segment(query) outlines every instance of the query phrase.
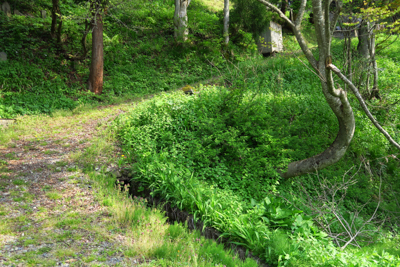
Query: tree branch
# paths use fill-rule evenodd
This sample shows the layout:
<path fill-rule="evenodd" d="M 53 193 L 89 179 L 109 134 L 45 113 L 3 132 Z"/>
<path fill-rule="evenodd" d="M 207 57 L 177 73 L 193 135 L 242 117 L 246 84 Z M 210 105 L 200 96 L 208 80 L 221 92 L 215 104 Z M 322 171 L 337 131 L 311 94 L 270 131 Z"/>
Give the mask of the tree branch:
<path fill-rule="evenodd" d="M 340 13 L 342 9 L 343 4 L 342 1 L 338 0 L 337 2 L 336 0 L 336 11 L 333 16 L 332 22 L 330 26 L 330 30 L 331 36 L 332 36 L 335 29 L 335 27 L 337 23 Z"/>
<path fill-rule="evenodd" d="M 295 25 L 279 8 L 267 1 L 263 0 L 258 0 L 258 1 L 271 9 L 275 12 L 291 26 L 298 42 L 303 52 L 307 58 L 309 62 L 316 71 L 318 71 L 318 65 L 316 60 L 310 50 L 304 38 L 301 33 L 300 28 Z M 306 5 L 306 0 L 302 0 L 302 4 Z M 300 20 L 299 25 L 300 27 L 300 24 L 301 20 Z M 296 22 L 297 24 L 297 19 Z"/>
<path fill-rule="evenodd" d="M 378 122 L 373 116 L 370 112 L 358 90 L 350 80 L 345 76 L 344 76 L 338 68 L 332 64 L 328 64 L 327 67 L 328 68 L 334 72 L 340 79 L 346 83 L 353 92 L 356 97 L 358 100 L 362 108 L 368 117 L 378 130 L 387 138 L 390 143 L 400 150 L 400 145 L 394 140 L 393 139 L 387 131 L 382 128 Z"/>
<path fill-rule="evenodd" d="M 257 0 L 260 2 L 271 9 L 275 12 L 279 14 L 278 15 L 288 23 L 291 27 L 295 27 L 295 24 L 284 14 L 283 13 L 279 8 L 272 4 L 267 1 L 263 0 Z"/>
<path fill-rule="evenodd" d="M 296 19 L 295 23 L 295 27 L 299 29 L 297 30 L 300 30 L 300 27 L 301 23 L 304 13 L 307 2 L 307 0 L 301 0 L 300 8 L 299 9 Z"/>

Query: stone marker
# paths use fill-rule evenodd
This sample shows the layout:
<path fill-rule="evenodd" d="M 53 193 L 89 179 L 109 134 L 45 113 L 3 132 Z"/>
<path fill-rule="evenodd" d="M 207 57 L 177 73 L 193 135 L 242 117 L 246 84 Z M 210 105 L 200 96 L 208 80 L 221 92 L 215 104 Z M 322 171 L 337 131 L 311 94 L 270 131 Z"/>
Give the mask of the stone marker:
<path fill-rule="evenodd" d="M 0 61 L 7 61 L 7 54 L 4 52 L 0 52 Z"/>
<path fill-rule="evenodd" d="M 260 37 L 257 43 L 259 52 L 263 54 L 269 54 L 275 52 L 279 52 L 283 51 L 282 26 L 272 21 L 271 20 L 268 26 L 260 35 Z"/>
<path fill-rule="evenodd" d="M 24 14 L 17 10 L 14 10 L 14 15 L 25 16 Z"/>
<path fill-rule="evenodd" d="M 11 9 L 9 4 L 7 1 L 3 3 L 1 7 L 2 11 L 9 17 L 11 16 Z"/>
<path fill-rule="evenodd" d="M 46 18 L 46 11 L 44 10 L 42 10 L 41 13 L 42 18 Z"/>

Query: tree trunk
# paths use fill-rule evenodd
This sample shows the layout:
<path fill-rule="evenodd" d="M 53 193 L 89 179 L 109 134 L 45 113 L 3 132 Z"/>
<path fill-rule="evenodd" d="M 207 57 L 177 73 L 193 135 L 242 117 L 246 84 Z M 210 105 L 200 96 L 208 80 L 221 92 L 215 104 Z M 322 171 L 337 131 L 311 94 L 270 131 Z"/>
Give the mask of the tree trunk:
<path fill-rule="evenodd" d="M 368 99 L 375 98 L 381 99 L 380 98 L 378 86 L 378 69 L 376 60 L 375 55 L 375 35 L 374 31 L 375 23 L 371 22 L 363 22 L 359 30 L 359 43 L 357 48 L 359 53 L 362 58 L 361 60 L 366 61 L 363 65 L 368 67 L 372 66 L 373 84 L 371 92 L 369 90 L 369 74 L 371 70 L 368 68 L 368 77 L 366 83 L 367 92 L 370 94 Z"/>
<path fill-rule="evenodd" d="M 174 36 L 176 41 L 180 42 L 185 41 L 187 40 L 189 31 L 188 30 L 188 24 L 187 9 L 189 5 L 191 0 L 175 0 L 175 4 L 174 23 Z"/>
<path fill-rule="evenodd" d="M 354 135 L 355 125 L 354 115 L 351 107 L 347 99 L 347 95 L 345 91 L 341 91 L 341 96 L 337 97 L 333 96 L 329 93 L 328 87 L 329 85 L 323 81 L 321 81 L 322 89 L 326 100 L 337 118 L 339 126 L 339 130 L 335 140 L 325 151 L 320 154 L 300 161 L 293 162 L 288 165 L 288 169 L 286 173 L 282 174 L 282 178 L 289 178 L 308 173 L 330 166 L 339 161 L 344 155 Z"/>
<path fill-rule="evenodd" d="M 289 4 L 288 1 L 289 0 L 282 0 L 281 3 L 281 12 L 284 14 L 286 14 L 287 9 Z"/>
<path fill-rule="evenodd" d="M 360 26 L 359 30 L 358 31 L 358 38 L 359 42 L 357 48 L 357 50 L 362 59 L 366 61 L 370 58 L 369 47 L 368 43 L 370 42 L 369 37 L 370 37 L 369 30 L 369 22 L 363 21 Z"/>
<path fill-rule="evenodd" d="M 318 48 L 318 62 L 315 58 L 301 33 L 301 23 L 305 10 L 307 0 L 301 0 L 300 8 L 295 21 L 292 21 L 283 14 L 280 9 L 265 0 L 257 0 L 275 12 L 291 26 L 298 42 L 304 54 L 321 81 L 322 91 L 329 106 L 336 116 L 338 121 L 339 130 L 335 140 L 324 152 L 315 156 L 300 161 L 289 163 L 287 173 L 280 174 L 284 178 L 288 178 L 312 172 L 329 166 L 337 162 L 342 158 L 349 146 L 354 134 L 355 126 L 354 114 L 348 100 L 346 91 L 340 88 L 335 88 L 332 71 L 351 89 L 359 101 L 361 106 L 371 121 L 396 148 L 400 149 L 400 145 L 394 141 L 392 137 L 382 128 L 369 111 L 357 89 L 352 82 L 348 79 L 332 64 L 331 47 L 332 34 L 338 17 L 340 13 L 342 5 L 341 0 L 337 1 L 338 7 L 335 11 L 333 25 L 330 25 L 329 14 L 329 8 L 331 1 L 312 0 L 312 10 L 314 15 L 315 33 L 317 38 Z"/>
<path fill-rule="evenodd" d="M 319 57 L 318 62 L 314 57 L 301 32 L 301 23 L 306 7 L 306 0 L 302 0 L 300 7 L 294 22 L 288 18 L 276 7 L 264 0 L 258 0 L 279 14 L 291 27 L 302 50 L 309 62 L 316 72 L 321 82 L 322 91 L 327 102 L 337 118 L 339 127 L 338 133 L 333 143 L 323 152 L 315 156 L 300 161 L 289 163 L 287 173 L 280 174 L 284 178 L 289 178 L 312 172 L 329 166 L 339 161 L 345 153 L 354 135 L 355 125 L 354 115 L 345 91 L 340 88 L 336 89 L 333 79 L 331 70 L 326 67 L 332 61 L 332 57 L 330 56 L 331 40 L 334 27 L 331 27 L 329 20 L 329 5 L 330 1 L 325 1 L 323 5 L 321 0 L 313 0 L 313 16 L 318 46 Z M 336 12 L 340 13 L 340 7 Z"/>
<path fill-rule="evenodd" d="M 315 171 L 329 166 L 337 162 L 343 157 L 349 146 L 354 134 L 355 126 L 354 114 L 347 98 L 347 93 L 340 88 L 336 89 L 332 75 L 332 71 L 326 67 L 331 61 L 330 51 L 332 34 L 329 19 L 329 3 L 324 3 L 324 7 L 320 0 L 312 0 L 315 27 L 315 31 L 318 43 L 319 59 L 316 66 L 320 76 L 322 91 L 328 104 L 338 119 L 339 130 L 335 140 L 324 152 L 315 156 L 299 161 L 290 163 L 288 167 L 288 171 L 281 176 L 285 178 L 288 178 Z M 299 31 L 300 23 L 294 30 Z"/>
<path fill-rule="evenodd" d="M 224 0 L 224 18 L 223 25 L 224 23 L 223 29 L 223 33 L 225 46 L 229 44 L 229 0 Z"/>
<path fill-rule="evenodd" d="M 93 18 L 92 25 L 93 29 L 92 34 L 92 57 L 90 70 L 89 83 L 89 90 L 98 95 L 102 94 L 103 84 L 103 28 L 103 24 L 102 17 L 100 13 L 100 5 L 96 2 L 96 8 L 93 8 L 94 17 Z"/>
<path fill-rule="evenodd" d="M 53 38 L 57 38 L 57 42 L 60 43 L 61 43 L 61 34 L 62 26 L 61 13 L 59 4 L 59 0 L 52 0 L 52 18 L 51 31 L 51 35 Z M 57 19 L 58 21 L 58 29 L 57 26 Z"/>
<path fill-rule="evenodd" d="M 369 44 L 368 49 L 369 49 L 370 59 L 372 63 L 373 81 L 373 87 L 371 92 L 370 99 L 375 98 L 380 99 L 378 84 L 378 70 L 377 63 L 375 55 L 375 34 L 371 28 Z"/>

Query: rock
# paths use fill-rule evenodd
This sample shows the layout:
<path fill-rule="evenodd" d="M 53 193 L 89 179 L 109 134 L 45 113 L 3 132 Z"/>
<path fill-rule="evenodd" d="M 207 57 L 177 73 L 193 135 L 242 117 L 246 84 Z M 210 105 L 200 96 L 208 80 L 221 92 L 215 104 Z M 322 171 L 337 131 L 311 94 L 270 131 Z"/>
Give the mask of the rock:
<path fill-rule="evenodd" d="M 42 18 L 46 18 L 47 16 L 46 15 L 46 11 L 44 10 L 42 10 L 41 13 Z"/>
<path fill-rule="evenodd" d="M 11 9 L 9 4 L 6 0 L 2 5 L 1 8 L 4 13 L 9 17 L 11 17 Z"/>
<path fill-rule="evenodd" d="M 0 52 L 0 61 L 7 61 L 7 54 L 4 52 Z"/>

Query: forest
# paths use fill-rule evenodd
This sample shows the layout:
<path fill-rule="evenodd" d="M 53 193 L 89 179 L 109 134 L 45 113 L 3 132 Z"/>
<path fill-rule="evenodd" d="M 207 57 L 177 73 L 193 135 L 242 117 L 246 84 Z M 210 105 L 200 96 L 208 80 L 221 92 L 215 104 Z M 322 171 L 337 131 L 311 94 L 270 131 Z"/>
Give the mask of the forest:
<path fill-rule="evenodd" d="M 394 0 L 87 0 L 2 0 L 0 15 L 0 266 L 400 266 L 400 0 Z"/>

